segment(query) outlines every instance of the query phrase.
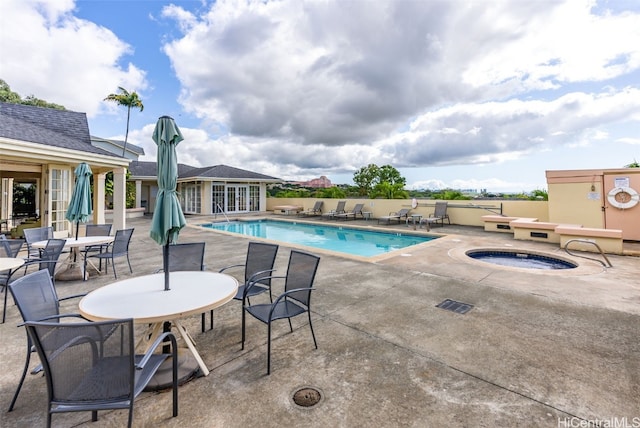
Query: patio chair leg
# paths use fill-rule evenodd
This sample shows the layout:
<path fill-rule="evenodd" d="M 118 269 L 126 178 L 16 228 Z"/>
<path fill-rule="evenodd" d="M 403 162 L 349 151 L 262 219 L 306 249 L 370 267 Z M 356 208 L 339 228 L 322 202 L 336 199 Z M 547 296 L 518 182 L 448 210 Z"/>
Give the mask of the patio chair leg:
<path fill-rule="evenodd" d="M 310 328 L 312 334 L 313 342 L 314 340 L 315 349 L 319 349 L 318 348 L 314 332 L 311 319 L 311 315 L 310 311 L 308 311 L 308 315 Z"/>
<path fill-rule="evenodd" d="M 242 312 L 242 344 L 241 348 L 242 350 L 244 349 L 245 337 L 245 330 L 246 318 L 245 309 L 243 305 Z"/>
<path fill-rule="evenodd" d="M 7 287 L 6 285 L 3 285 L 4 299 L 3 312 L 2 319 L 2 323 L 5 323 L 7 307 L 7 296 L 8 292 Z"/>
<path fill-rule="evenodd" d="M 267 360 L 267 375 L 270 375 L 271 349 L 271 321 L 269 321 L 268 326 L 268 341 Z"/>
<path fill-rule="evenodd" d="M 31 353 L 31 345 L 29 341 L 27 348 L 27 354 L 24 368 L 17 388 L 8 410 L 10 412 L 12 411 L 17 400 L 18 396 L 20 392 L 27 373 L 30 361 Z"/>

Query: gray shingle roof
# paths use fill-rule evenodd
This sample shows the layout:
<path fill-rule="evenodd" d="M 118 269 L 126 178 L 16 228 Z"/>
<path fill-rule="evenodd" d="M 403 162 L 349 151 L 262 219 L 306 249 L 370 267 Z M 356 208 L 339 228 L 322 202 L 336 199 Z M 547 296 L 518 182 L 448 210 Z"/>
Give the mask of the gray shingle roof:
<path fill-rule="evenodd" d="M 257 180 L 281 181 L 278 178 L 224 165 L 211 166 L 198 168 L 183 164 L 178 164 L 178 174 L 180 179 L 199 178 L 207 178 L 225 180 Z M 130 163 L 129 169 L 133 177 L 143 177 L 156 176 L 157 170 L 156 162 L 138 161 L 134 161 Z"/>
<path fill-rule="evenodd" d="M 232 167 L 225 165 L 217 165 L 215 166 L 211 166 L 199 168 L 195 168 L 186 172 L 186 174 L 180 174 L 180 178 L 196 178 L 233 179 L 256 180 L 280 180 L 278 178 L 250 171 Z"/>
<path fill-rule="evenodd" d="M 91 140 L 95 142 L 96 141 L 100 142 L 101 141 L 108 142 L 114 146 L 120 149 L 124 148 L 124 140 L 120 140 L 108 139 L 100 137 L 95 136 L 91 135 Z M 144 149 L 141 147 L 131 143 L 132 142 L 127 142 L 127 149 L 130 151 L 135 153 L 139 155 L 144 155 Z"/>
<path fill-rule="evenodd" d="M 157 174 L 157 166 L 156 162 L 140 161 L 132 161 L 129 166 L 129 170 L 132 176 L 139 177 L 146 177 L 151 176 L 155 177 Z M 196 168 L 191 166 L 183 164 L 178 164 L 178 173 L 179 177 L 191 170 Z"/>
<path fill-rule="evenodd" d="M 0 137 L 40 144 L 49 146 L 115 157 L 121 157 L 91 145 L 89 129 L 85 113 L 81 113 L 63 110 L 0 102 Z"/>

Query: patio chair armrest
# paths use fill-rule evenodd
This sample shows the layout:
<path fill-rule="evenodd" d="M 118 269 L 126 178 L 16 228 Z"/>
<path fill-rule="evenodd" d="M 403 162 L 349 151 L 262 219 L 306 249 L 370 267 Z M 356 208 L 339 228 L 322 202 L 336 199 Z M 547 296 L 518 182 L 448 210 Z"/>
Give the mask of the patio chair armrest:
<path fill-rule="evenodd" d="M 300 288 L 289 290 L 279 295 L 273 303 L 274 308 L 275 306 L 278 302 L 286 297 L 291 294 L 302 291 L 311 290 L 311 291 L 316 289 L 312 287 L 307 287 L 303 288 Z"/>
<path fill-rule="evenodd" d="M 248 280 L 247 283 L 254 283 L 259 281 L 253 279 L 259 275 L 263 274 L 267 272 L 273 272 L 277 270 L 275 269 L 268 269 L 270 270 L 265 270 L 254 273 Z M 258 279 L 261 280 L 267 278 L 274 278 L 270 276 L 268 277 L 262 277 Z"/>
<path fill-rule="evenodd" d="M 159 346 L 167 344 L 163 341 L 167 338 L 169 338 L 171 343 L 172 355 L 174 359 L 177 358 L 177 342 L 174 334 L 170 332 L 165 332 L 159 335 L 153 343 L 148 349 L 141 360 L 136 364 L 136 369 L 141 370 L 146 365 L 150 358 L 155 352 Z"/>
<path fill-rule="evenodd" d="M 41 322 L 53 320 L 57 319 L 59 320 L 65 318 L 81 318 L 81 319 L 89 321 L 85 318 L 82 315 L 73 313 L 74 314 L 65 314 L 53 315 L 42 318 L 43 319 L 25 321 L 25 322 L 18 324 L 18 328 L 19 327 L 23 326 L 30 321 Z"/>
<path fill-rule="evenodd" d="M 243 296 L 243 305 L 244 303 L 247 295 L 249 291 L 255 284 L 259 283 L 259 281 L 248 281 L 244 289 Z M 272 279 L 286 279 L 286 276 L 267 276 L 265 277 L 259 278 L 259 280 L 263 280 L 267 279 L 271 280 Z"/>
<path fill-rule="evenodd" d="M 64 297 L 60 298 L 58 298 L 58 301 L 62 301 L 71 299 L 78 298 L 86 296 L 87 293 L 83 293 L 85 294 L 78 294 Z"/>
<path fill-rule="evenodd" d="M 239 267 L 243 267 L 246 265 L 244 264 L 235 264 L 237 265 L 233 265 L 225 267 L 219 270 L 218 273 L 221 273 L 228 269 Z"/>

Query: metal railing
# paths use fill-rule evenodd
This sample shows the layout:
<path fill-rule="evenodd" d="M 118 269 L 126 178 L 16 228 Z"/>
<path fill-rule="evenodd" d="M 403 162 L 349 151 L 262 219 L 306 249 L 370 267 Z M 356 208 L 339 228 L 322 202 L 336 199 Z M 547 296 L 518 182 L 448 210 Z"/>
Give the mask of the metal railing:
<path fill-rule="evenodd" d="M 595 242 L 589 240 L 583 239 L 572 239 L 567 241 L 564 247 L 565 250 L 569 255 L 583 258 L 599 262 L 606 267 L 613 267 L 611 263 L 599 245 Z M 569 250 L 569 245 L 573 242 L 577 242 L 583 244 L 589 244 L 595 246 L 599 252 L 606 262 L 606 263 L 596 258 L 586 256 L 573 253 Z"/>
<path fill-rule="evenodd" d="M 217 210 L 214 214 L 214 219 L 218 219 L 217 218 L 218 213 L 221 213 L 223 215 L 227 222 L 231 222 L 223 209 L 218 202 L 214 205 L 221 211 L 218 212 Z"/>

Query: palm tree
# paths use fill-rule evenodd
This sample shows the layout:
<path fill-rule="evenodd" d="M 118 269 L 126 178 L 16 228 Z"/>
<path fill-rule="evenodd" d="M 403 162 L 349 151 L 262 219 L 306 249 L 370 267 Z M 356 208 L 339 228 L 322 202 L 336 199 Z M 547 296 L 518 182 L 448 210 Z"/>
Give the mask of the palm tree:
<path fill-rule="evenodd" d="M 111 101 L 115 102 L 119 105 L 127 107 L 127 124 L 122 156 L 124 157 L 125 155 L 129 129 L 130 115 L 131 108 L 138 108 L 142 112 L 144 108 L 143 104 L 137 93 L 135 91 L 130 93 L 125 89 L 121 87 L 118 87 L 119 93 L 117 94 L 110 94 L 103 100 L 107 101 Z"/>

